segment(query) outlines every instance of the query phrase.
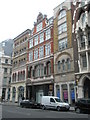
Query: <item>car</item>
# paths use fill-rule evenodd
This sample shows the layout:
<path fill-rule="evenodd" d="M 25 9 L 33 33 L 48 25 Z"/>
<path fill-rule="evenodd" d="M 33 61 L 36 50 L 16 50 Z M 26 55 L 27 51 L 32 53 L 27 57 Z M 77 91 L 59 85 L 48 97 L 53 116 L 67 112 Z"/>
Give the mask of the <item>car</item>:
<path fill-rule="evenodd" d="M 70 108 L 70 105 L 69 104 L 62 101 L 57 97 L 53 96 L 42 96 L 41 101 L 41 105 L 42 109 L 56 109 L 58 111 L 63 110 L 67 110 L 67 112 Z"/>
<path fill-rule="evenodd" d="M 90 113 L 90 99 L 81 98 L 80 100 L 79 98 L 75 104 L 75 111 L 78 113 L 85 112 L 86 113 Z"/>
<path fill-rule="evenodd" d="M 35 102 L 36 101 L 26 100 L 22 100 L 20 103 L 20 107 L 24 108 L 22 107 L 29 108 L 40 108 L 40 104 Z"/>

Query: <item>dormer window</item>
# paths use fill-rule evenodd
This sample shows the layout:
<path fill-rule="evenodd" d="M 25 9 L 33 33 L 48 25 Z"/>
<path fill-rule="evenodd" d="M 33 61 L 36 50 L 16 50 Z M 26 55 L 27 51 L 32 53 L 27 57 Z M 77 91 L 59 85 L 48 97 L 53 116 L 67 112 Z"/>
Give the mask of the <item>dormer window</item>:
<path fill-rule="evenodd" d="M 42 30 L 42 22 L 38 24 L 37 27 L 37 32 L 40 32 L 38 31 Z"/>

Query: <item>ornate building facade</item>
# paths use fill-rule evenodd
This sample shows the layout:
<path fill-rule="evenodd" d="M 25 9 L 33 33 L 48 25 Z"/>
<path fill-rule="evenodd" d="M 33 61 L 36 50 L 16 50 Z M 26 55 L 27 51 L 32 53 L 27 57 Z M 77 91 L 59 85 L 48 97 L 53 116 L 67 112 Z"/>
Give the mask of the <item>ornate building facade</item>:
<path fill-rule="evenodd" d="M 73 22 L 74 20 L 73 25 L 73 35 L 74 41 L 73 39 L 74 51 L 75 61 L 75 65 L 76 67 L 77 65 L 77 69 L 75 66 L 75 71 L 76 83 L 76 92 L 77 98 L 90 98 L 90 0 L 84 0 L 86 1 L 82 1 L 74 3 L 73 4 Z"/>
<path fill-rule="evenodd" d="M 12 70 L 12 75 L 11 88 L 10 95 L 11 93 L 10 97 L 10 101 L 15 102 L 20 102 L 20 101 L 24 96 L 26 99 L 26 68 L 27 56 L 28 40 L 30 36 L 31 31 L 28 29 L 22 33 L 12 40 L 14 41 L 13 48 L 13 56 L 12 61 L 13 59 Z"/>
<path fill-rule="evenodd" d="M 37 17 L 37 22 L 34 23 L 34 29 L 33 27 L 32 32 L 30 38 L 28 42 L 28 48 L 27 71 L 27 80 L 26 84 L 27 88 L 27 98 L 30 99 L 33 97 L 34 98 L 36 102 L 40 103 L 41 97 L 41 96 L 46 95 L 53 95 L 54 78 L 53 74 L 54 70 L 53 65 L 53 18 L 52 16 L 49 20 L 46 15 L 41 14 L 43 13 L 38 13 L 40 14 Z"/>
<path fill-rule="evenodd" d="M 75 102 L 75 97 L 74 86 L 75 82 L 74 67 L 74 58 L 73 54 L 72 39 L 72 19 L 71 4 L 70 2 L 66 2 L 66 1 L 56 7 L 54 10 L 54 82 L 55 80 L 54 89 L 54 95 L 60 97 L 61 100 L 69 102 L 69 104 L 71 104 Z"/>

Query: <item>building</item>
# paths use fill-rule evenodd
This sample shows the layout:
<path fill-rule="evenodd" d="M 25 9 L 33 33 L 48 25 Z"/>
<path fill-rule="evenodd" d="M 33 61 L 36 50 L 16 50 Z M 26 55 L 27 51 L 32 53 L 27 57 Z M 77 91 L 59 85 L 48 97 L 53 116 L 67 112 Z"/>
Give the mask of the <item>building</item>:
<path fill-rule="evenodd" d="M 40 103 L 41 97 L 43 95 L 53 95 L 54 78 L 53 74 L 54 70 L 53 65 L 53 18 L 52 16 L 49 20 L 46 15 L 44 15 L 41 13 L 39 13 L 38 17 L 37 15 L 37 20 L 34 24 L 34 29 L 33 27 L 32 31 L 28 44 L 28 53 L 27 70 L 27 98 L 30 99 L 34 98 L 36 102 Z"/>
<path fill-rule="evenodd" d="M 11 86 L 10 97 L 10 101 L 15 102 L 20 102 L 20 100 L 24 97 L 26 97 L 26 68 L 27 56 L 28 40 L 30 36 L 31 31 L 28 29 L 27 30 L 20 34 L 15 38 L 13 40 L 14 43 L 13 48 L 13 56 L 12 61 L 13 59 L 12 70 L 12 77 Z"/>
<path fill-rule="evenodd" d="M 62 3 L 55 8 L 54 9 L 54 82 L 55 80 L 54 89 L 54 95 L 60 97 L 62 101 L 67 101 L 70 103 L 68 104 L 73 104 L 75 101 L 75 92 L 74 87 L 75 83 L 74 66 L 74 58 L 73 54 L 72 37 L 72 10 L 71 2 L 66 2 L 66 1 Z"/>
<path fill-rule="evenodd" d="M 10 100 L 10 85 L 11 79 L 12 65 L 12 57 L 11 56 L 12 52 L 13 44 L 12 40 L 6 40 L 0 43 L 0 101 L 5 100 Z M 7 47 L 8 49 L 8 46 L 11 51 L 10 52 L 7 50 L 6 49 Z"/>
<path fill-rule="evenodd" d="M 84 0 L 86 1 L 82 1 L 73 3 L 73 22 L 74 20 L 73 25 L 73 39 L 74 37 L 73 41 L 74 49 L 75 62 L 75 66 L 78 66 L 76 67 L 75 68 L 76 86 L 76 97 L 79 98 L 90 98 L 90 0 Z"/>

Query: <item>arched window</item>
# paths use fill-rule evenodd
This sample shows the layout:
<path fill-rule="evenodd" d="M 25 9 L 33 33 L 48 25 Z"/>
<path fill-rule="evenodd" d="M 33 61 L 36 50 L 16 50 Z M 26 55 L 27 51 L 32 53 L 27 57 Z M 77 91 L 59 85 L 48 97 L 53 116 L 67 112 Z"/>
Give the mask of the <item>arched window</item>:
<path fill-rule="evenodd" d="M 51 73 L 51 63 L 49 61 L 47 64 L 47 75 L 50 75 Z"/>
<path fill-rule="evenodd" d="M 44 74 L 44 67 L 45 66 L 41 65 L 41 76 L 45 75 Z"/>
<path fill-rule="evenodd" d="M 85 17 L 86 17 L 85 13 L 83 13 L 82 18 L 82 25 L 86 24 L 85 23 Z"/>
<path fill-rule="evenodd" d="M 60 69 L 60 61 L 58 61 L 58 67 L 57 65 L 59 71 Z"/>
<path fill-rule="evenodd" d="M 62 70 L 65 71 L 65 60 L 62 60 Z"/>
<path fill-rule="evenodd" d="M 67 69 L 70 70 L 71 66 L 70 62 L 70 58 L 68 58 L 67 61 Z"/>
<path fill-rule="evenodd" d="M 66 16 L 66 10 L 62 10 L 61 12 L 60 10 L 60 13 L 58 17 L 58 19 L 60 19 Z"/>

